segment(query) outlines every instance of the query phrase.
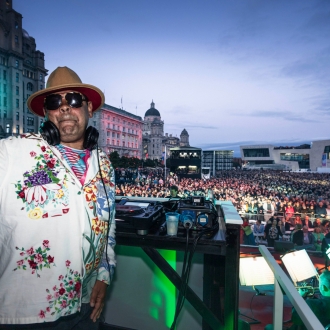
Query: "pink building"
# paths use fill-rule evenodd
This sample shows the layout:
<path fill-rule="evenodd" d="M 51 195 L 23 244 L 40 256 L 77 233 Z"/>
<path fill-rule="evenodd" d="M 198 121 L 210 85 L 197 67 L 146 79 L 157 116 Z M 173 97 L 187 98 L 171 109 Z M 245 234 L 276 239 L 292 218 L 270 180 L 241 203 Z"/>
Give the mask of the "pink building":
<path fill-rule="evenodd" d="M 142 118 L 126 111 L 106 104 L 104 104 L 102 108 L 94 114 L 90 120 L 89 124 L 93 126 L 98 130 L 100 134 L 98 143 L 100 148 L 108 154 L 114 151 L 118 152 L 120 156 L 134 157 L 141 158 L 142 156 L 142 131 L 143 123 Z"/>

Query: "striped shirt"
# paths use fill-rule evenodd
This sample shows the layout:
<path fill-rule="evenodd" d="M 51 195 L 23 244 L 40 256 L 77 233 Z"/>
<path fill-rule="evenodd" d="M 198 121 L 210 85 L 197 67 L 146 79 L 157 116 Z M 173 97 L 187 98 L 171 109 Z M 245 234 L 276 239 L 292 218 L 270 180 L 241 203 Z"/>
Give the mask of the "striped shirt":
<path fill-rule="evenodd" d="M 88 149 L 82 150 L 80 150 L 68 147 L 61 144 L 55 146 L 63 156 L 71 168 L 74 173 L 81 183 L 83 186 L 88 167 L 87 161 L 90 156 L 90 152 Z"/>

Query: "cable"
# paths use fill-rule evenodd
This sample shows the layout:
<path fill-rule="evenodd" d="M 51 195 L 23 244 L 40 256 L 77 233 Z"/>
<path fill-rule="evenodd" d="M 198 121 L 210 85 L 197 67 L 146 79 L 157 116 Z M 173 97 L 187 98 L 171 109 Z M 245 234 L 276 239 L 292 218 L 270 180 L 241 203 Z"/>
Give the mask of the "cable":
<path fill-rule="evenodd" d="M 200 232 L 194 239 L 189 255 L 187 266 L 183 265 L 181 279 L 182 280 L 178 298 L 173 322 L 170 329 L 174 330 L 178 317 L 181 311 L 185 301 L 186 293 L 188 285 L 189 277 L 191 268 L 192 260 L 194 254 L 199 240 L 206 234 L 209 232 L 214 231 L 218 226 L 218 224 L 211 228 L 207 228 Z M 186 252 L 185 254 L 185 260 L 186 258 Z M 188 234 L 188 229 L 187 231 L 187 236 Z"/>

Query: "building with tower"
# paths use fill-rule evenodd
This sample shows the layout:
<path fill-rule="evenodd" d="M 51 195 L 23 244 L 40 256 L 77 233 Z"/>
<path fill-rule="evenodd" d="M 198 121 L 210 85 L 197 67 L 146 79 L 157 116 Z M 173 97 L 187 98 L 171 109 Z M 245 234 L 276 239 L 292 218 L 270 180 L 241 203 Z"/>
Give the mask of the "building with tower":
<path fill-rule="evenodd" d="M 183 129 L 182 133 L 180 135 L 180 147 L 187 147 L 191 146 L 189 144 L 189 135 L 187 131 L 185 130 L 187 129 Z"/>
<path fill-rule="evenodd" d="M 143 126 L 143 137 L 142 141 L 143 147 L 143 160 L 148 158 L 161 160 L 163 158 L 163 154 L 166 149 L 166 158 L 170 158 L 170 148 L 181 147 L 179 146 L 189 147 L 189 135 L 185 128 L 179 138 L 167 133 L 166 132 L 164 136 L 164 122 L 161 118 L 160 112 L 155 108 L 155 104 L 152 100 L 150 108 L 146 112 L 144 117 Z"/>
<path fill-rule="evenodd" d="M 31 113 L 27 108 L 26 101 L 31 94 L 45 87 L 45 78 L 47 71 L 45 68 L 44 53 L 36 49 L 36 43 L 34 38 L 30 36 L 22 27 L 22 15 L 14 10 L 12 6 L 12 0 L 0 0 L 0 138 L 25 132 L 37 132 L 43 119 Z"/>

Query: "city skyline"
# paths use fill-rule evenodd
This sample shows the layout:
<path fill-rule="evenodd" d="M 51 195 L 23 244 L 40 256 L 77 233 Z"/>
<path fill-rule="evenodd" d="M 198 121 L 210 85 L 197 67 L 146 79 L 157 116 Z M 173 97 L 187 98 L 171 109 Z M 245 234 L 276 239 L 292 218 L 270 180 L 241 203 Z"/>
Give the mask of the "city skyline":
<path fill-rule="evenodd" d="M 58 66 L 67 66 L 75 70 L 84 82 L 96 85 L 105 92 L 107 104 L 124 109 L 143 118 L 153 100 L 165 123 L 165 132 L 178 137 L 184 128 L 188 131 L 191 145 L 205 149 L 228 148 L 244 144 L 267 143 L 276 144 L 301 143 L 328 138 L 327 128 L 329 121 L 329 96 L 328 89 L 330 66 L 328 59 L 330 53 L 329 24 L 330 3 L 322 1 L 216 1 L 178 1 L 155 2 L 150 0 L 128 1 L 57 1 L 50 7 L 50 1 L 34 0 L 13 0 L 13 8 L 23 16 L 23 27 L 36 41 L 38 49 L 45 53 L 45 66 L 51 72 Z"/>

